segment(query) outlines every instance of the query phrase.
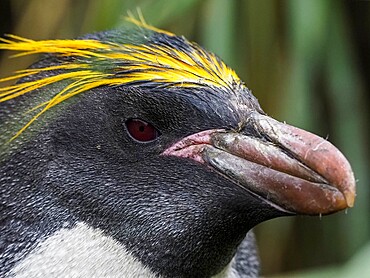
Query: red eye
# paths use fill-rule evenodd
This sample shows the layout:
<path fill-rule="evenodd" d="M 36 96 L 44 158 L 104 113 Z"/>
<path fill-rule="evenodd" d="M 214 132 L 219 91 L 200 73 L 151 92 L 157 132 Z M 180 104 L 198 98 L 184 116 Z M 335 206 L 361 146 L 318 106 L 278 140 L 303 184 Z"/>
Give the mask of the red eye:
<path fill-rule="evenodd" d="M 147 142 L 155 140 L 160 134 L 158 130 L 152 125 L 151 124 L 146 122 L 139 119 L 130 119 L 126 121 L 126 124 L 127 130 L 131 137 L 136 140 L 140 142 Z"/>

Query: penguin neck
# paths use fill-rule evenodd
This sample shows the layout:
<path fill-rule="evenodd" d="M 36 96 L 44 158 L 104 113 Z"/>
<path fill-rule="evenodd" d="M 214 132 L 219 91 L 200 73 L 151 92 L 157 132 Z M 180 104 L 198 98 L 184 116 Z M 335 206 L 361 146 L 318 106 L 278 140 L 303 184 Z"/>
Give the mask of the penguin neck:
<path fill-rule="evenodd" d="M 67 268 L 70 274 L 74 273 L 84 277 L 135 277 L 160 278 L 161 276 L 153 272 L 128 252 L 122 244 L 110 237 L 103 234 L 101 230 L 92 228 L 83 222 L 79 222 L 72 228 L 62 228 L 46 239 L 38 244 L 28 255 L 15 265 L 10 273 L 16 277 L 29 277 L 36 273 L 41 274 L 46 277 L 61 277 L 65 275 L 65 271 Z M 233 260 L 227 267 L 212 278 L 228 278 L 239 277 L 232 266 Z"/>

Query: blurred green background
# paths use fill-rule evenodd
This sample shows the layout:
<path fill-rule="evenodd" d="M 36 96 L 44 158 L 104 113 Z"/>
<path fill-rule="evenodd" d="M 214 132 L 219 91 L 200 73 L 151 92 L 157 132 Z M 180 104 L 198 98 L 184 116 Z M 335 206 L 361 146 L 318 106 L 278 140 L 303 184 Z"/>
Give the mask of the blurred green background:
<path fill-rule="evenodd" d="M 370 1 L 300 0 L 274 1 L 270 0 L 179 0 L 173 1 L 165 0 L 78 0 L 0 0 L 0 34 L 11 33 L 34 39 L 59 38 L 72 38 L 86 33 L 118 27 L 125 24 L 124 18 L 129 10 L 136 14 L 139 7 L 148 23 L 186 37 L 197 42 L 217 54 L 238 73 L 255 95 L 266 112 L 276 118 L 326 137 L 343 151 L 352 164 L 357 180 L 357 201 L 353 209 L 326 217 L 300 217 L 276 219 L 259 225 L 256 229 L 262 263 L 262 275 L 269 277 L 370 277 L 370 165 L 368 141 L 369 136 L 370 42 Z M 35 57 L 8 60 L 8 53 L 1 53 L 0 76 L 7 76 L 14 70 L 27 67 Z"/>

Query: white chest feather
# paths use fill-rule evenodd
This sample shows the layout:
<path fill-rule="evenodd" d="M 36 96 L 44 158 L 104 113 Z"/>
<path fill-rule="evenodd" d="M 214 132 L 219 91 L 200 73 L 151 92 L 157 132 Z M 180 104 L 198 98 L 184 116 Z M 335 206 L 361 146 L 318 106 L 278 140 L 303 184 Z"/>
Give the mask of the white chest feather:
<path fill-rule="evenodd" d="M 43 242 L 20 262 L 16 265 L 12 271 L 13 275 L 18 278 L 26 278 L 47 277 L 51 278 L 68 277 L 130 277 L 134 278 L 139 277 L 144 277 L 151 278 L 158 277 L 130 254 L 125 249 L 122 245 L 113 239 L 104 235 L 100 230 L 90 228 L 86 224 L 80 223 L 72 229 L 61 229 Z"/>

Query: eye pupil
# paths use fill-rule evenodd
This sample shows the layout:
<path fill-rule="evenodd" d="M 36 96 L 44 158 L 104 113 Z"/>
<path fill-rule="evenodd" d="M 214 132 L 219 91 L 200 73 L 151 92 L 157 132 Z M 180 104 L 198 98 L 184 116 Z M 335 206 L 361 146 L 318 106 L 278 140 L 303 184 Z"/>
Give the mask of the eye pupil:
<path fill-rule="evenodd" d="M 147 142 L 155 140 L 160 134 L 160 132 L 151 124 L 144 121 L 140 119 L 130 119 L 126 121 L 126 129 L 130 136 L 135 140 L 141 142 Z"/>

